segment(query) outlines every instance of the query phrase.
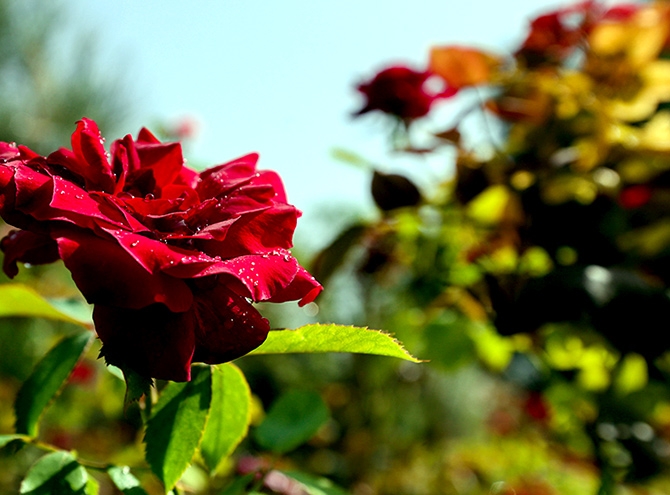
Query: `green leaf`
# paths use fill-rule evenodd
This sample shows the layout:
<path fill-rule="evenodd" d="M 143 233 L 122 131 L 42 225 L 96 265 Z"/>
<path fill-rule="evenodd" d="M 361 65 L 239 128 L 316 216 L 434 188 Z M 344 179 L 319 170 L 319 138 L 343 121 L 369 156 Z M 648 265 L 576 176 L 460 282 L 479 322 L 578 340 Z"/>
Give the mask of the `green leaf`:
<path fill-rule="evenodd" d="M 57 308 L 31 288 L 27 286 L 19 284 L 0 284 L 0 317 L 36 317 L 49 319 L 63 321 L 87 327 L 91 325 L 90 320 L 74 316 L 62 309 Z"/>
<path fill-rule="evenodd" d="M 140 483 L 130 471 L 129 467 L 125 466 L 113 466 L 107 470 L 107 473 L 117 489 L 121 491 L 125 495 L 147 495 L 147 492 L 141 488 Z"/>
<path fill-rule="evenodd" d="M 422 361 L 414 357 L 405 350 L 401 343 L 388 334 L 381 331 L 366 328 L 331 324 L 309 324 L 293 330 L 271 331 L 266 340 L 262 345 L 250 353 L 251 355 L 295 353 L 314 353 L 329 352 L 369 354 L 394 357 L 418 363 Z"/>
<path fill-rule="evenodd" d="M 93 333 L 86 331 L 65 338 L 49 351 L 37 365 L 30 376 L 24 383 L 18 393 L 15 404 L 16 424 L 16 432 L 20 433 L 35 436 L 39 419 L 43 411 L 60 390 L 79 359 L 93 339 Z"/>
<path fill-rule="evenodd" d="M 250 412 L 251 393 L 243 373 L 233 364 L 229 363 L 212 367 L 212 399 L 209 416 L 200 447 L 201 454 L 209 470 L 214 472 L 221 462 L 232 453 L 237 446 L 246 435 L 251 417 Z"/>
<path fill-rule="evenodd" d="M 348 495 L 345 490 L 337 486 L 329 480 L 325 478 L 319 477 L 296 471 L 281 471 L 287 476 L 299 482 L 304 488 L 308 495 Z"/>
<path fill-rule="evenodd" d="M 17 440 L 25 441 L 29 441 L 30 437 L 20 434 L 3 434 L 5 435 L 0 435 L 0 448 L 4 447 L 5 446 L 11 442 Z"/>
<path fill-rule="evenodd" d="M 146 448 L 146 459 L 153 471 L 164 484 L 168 491 L 173 488 L 188 466 L 200 442 L 206 423 L 211 402 L 211 371 L 209 365 L 193 367 L 192 381 L 179 383 L 175 382 L 169 383 L 162 392 L 147 425 L 145 438 Z"/>
<path fill-rule="evenodd" d="M 87 493 L 88 474 L 84 468 L 78 464 L 75 458 L 69 452 L 57 451 L 46 455 L 39 459 L 30 469 L 20 486 L 20 494 L 27 495 L 68 495 L 72 494 L 83 495 Z"/>
<path fill-rule="evenodd" d="M 260 446 L 276 453 L 285 453 L 297 447 L 311 438 L 329 418 L 329 410 L 320 395 L 315 392 L 309 391 L 291 390 L 283 395 L 273 403 L 264 420 L 255 431 L 254 437 Z"/>
<path fill-rule="evenodd" d="M 89 475 L 86 485 L 85 490 L 85 494 L 88 495 L 98 495 L 99 493 L 99 484 L 96 479 L 90 476 Z"/>
<path fill-rule="evenodd" d="M 427 344 L 423 354 L 433 365 L 437 365 L 446 370 L 451 371 L 472 363 L 477 357 L 476 348 L 469 331 L 473 324 L 471 320 L 452 311 L 445 312 L 424 328 L 424 340 Z"/>
<path fill-rule="evenodd" d="M 255 477 L 254 472 L 249 474 L 235 478 L 224 490 L 220 495 L 251 495 L 247 491 L 247 486 L 253 481 Z"/>

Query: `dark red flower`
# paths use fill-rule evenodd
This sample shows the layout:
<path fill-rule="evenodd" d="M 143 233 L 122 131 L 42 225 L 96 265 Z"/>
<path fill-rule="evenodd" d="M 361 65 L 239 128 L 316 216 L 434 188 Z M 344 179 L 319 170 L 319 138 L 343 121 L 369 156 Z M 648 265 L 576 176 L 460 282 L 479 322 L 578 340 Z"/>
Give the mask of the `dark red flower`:
<path fill-rule="evenodd" d="M 82 118 L 72 137 L 72 150 L 62 148 L 45 158 L 22 146 L 0 142 L 0 214 L 6 222 L 18 228 L 1 241 L 5 256 L 3 269 L 10 277 L 18 273 L 17 262 L 47 263 L 61 258 L 87 301 L 95 305 L 93 317 L 107 362 L 151 377 L 179 381 L 189 380 L 191 362 L 219 363 L 235 359 L 261 345 L 269 330 L 269 324 L 250 303 L 262 301 L 279 302 L 298 300 L 304 305 L 316 298 L 322 287 L 302 268 L 288 250 L 300 211 L 288 204 L 280 177 L 272 171 L 256 171 L 257 154 L 251 154 L 199 173 L 185 166 L 180 143 L 161 143 L 146 128 L 141 130 L 136 140 L 129 135 L 114 142 L 108 155 L 96 123 Z"/>
<path fill-rule="evenodd" d="M 353 114 L 356 116 L 376 110 L 398 117 L 407 123 L 417 118 L 425 116 L 429 112 L 431 107 L 436 100 L 454 95 L 456 91 L 448 88 L 442 91 L 431 91 L 426 83 L 432 74 L 428 72 L 418 72 L 403 66 L 394 66 L 382 70 L 369 81 L 356 86 L 358 90 L 366 99 L 364 106 Z"/>
<path fill-rule="evenodd" d="M 633 185 L 626 187 L 620 191 L 618 200 L 621 206 L 626 209 L 635 209 L 646 205 L 651 199 L 653 195 L 652 189 L 646 185 Z"/>
<path fill-rule="evenodd" d="M 553 63 L 558 63 L 570 54 L 593 24 L 603 13 L 602 7 L 596 2 L 588 0 L 580 3 L 541 15 L 531 21 L 529 33 L 516 54 L 520 58 L 524 60 L 528 65 L 535 66 L 546 62 Z"/>

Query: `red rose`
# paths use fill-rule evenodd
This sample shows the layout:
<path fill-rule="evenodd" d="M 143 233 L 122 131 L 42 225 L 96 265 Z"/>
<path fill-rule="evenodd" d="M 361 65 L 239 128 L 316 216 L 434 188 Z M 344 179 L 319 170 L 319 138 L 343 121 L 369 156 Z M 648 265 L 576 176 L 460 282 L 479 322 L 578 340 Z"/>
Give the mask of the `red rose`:
<path fill-rule="evenodd" d="M 302 305 L 314 300 L 322 288 L 289 253 L 299 211 L 288 204 L 280 177 L 272 171 L 256 171 L 257 154 L 251 154 L 200 173 L 185 167 L 180 143 L 161 143 L 147 130 L 142 128 L 136 141 L 129 135 L 114 142 L 108 155 L 96 123 L 88 119 L 80 120 L 72 137 L 72 150 L 62 148 L 45 158 L 22 146 L 0 142 L 0 215 L 10 224 L 23 230 L 13 231 L 0 243 L 5 255 L 3 269 L 10 277 L 18 273 L 16 262 L 45 263 L 62 259 L 82 293 L 94 307 L 93 317 L 107 362 L 151 377 L 179 381 L 189 380 L 191 362 L 219 363 L 235 359 L 262 344 L 270 326 L 250 302 L 299 300 Z"/>
<path fill-rule="evenodd" d="M 565 59 L 580 42 L 585 33 L 589 31 L 593 25 L 603 14 L 602 8 L 596 1 L 588 0 L 539 16 L 531 21 L 529 34 L 515 55 L 525 60 L 527 64 L 533 66 L 540 65 L 547 62 L 552 63 L 558 63 Z"/>
<path fill-rule="evenodd" d="M 425 116 L 429 112 L 432 105 L 438 98 L 452 96 L 456 91 L 448 89 L 441 92 L 432 92 L 427 87 L 426 82 L 432 74 L 428 72 L 418 72 L 404 66 L 394 66 L 383 70 L 375 75 L 373 79 L 357 86 L 358 91 L 364 95 L 366 101 L 363 107 L 353 114 L 357 116 L 375 110 L 381 111 L 398 117 L 407 123 L 417 118 Z"/>

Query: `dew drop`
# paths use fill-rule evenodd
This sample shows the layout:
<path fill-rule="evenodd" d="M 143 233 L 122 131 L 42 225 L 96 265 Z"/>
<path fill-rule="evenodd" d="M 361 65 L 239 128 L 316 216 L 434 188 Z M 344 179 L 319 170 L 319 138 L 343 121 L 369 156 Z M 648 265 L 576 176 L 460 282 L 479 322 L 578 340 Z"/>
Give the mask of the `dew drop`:
<path fill-rule="evenodd" d="M 130 247 L 136 247 L 139 243 L 139 241 L 137 240 L 135 241 L 133 241 L 130 245 Z"/>
<path fill-rule="evenodd" d="M 76 197 L 75 198 L 80 200 L 83 199 L 83 195 L 78 194 L 74 196 Z"/>

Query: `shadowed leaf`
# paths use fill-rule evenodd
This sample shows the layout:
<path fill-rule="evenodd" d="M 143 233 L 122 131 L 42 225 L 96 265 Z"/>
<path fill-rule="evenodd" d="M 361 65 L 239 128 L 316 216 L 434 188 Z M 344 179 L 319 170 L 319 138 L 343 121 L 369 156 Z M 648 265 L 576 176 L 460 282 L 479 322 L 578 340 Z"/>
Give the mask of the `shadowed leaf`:
<path fill-rule="evenodd" d="M 206 423 L 211 402 L 211 371 L 209 366 L 193 367 L 193 377 L 191 382 L 170 382 L 162 392 L 147 426 L 145 438 L 146 450 L 146 459 L 153 471 L 164 484 L 167 490 L 172 489 L 188 466 L 200 442 Z"/>
<path fill-rule="evenodd" d="M 263 448 L 268 449 L 276 453 L 285 453 L 292 450 L 311 438 L 329 418 L 329 410 L 318 393 L 309 391 L 292 390 L 283 395 L 273 403 L 264 420 L 255 431 L 255 439 Z"/>
<path fill-rule="evenodd" d="M 65 338 L 53 348 L 48 353 L 37 365 L 30 376 L 24 383 L 18 393 L 15 404 L 16 424 L 16 432 L 33 436 L 37 435 L 37 427 L 40 416 L 45 408 L 57 394 L 67 379 L 82 354 L 93 339 L 93 332 L 82 332 L 69 337 Z"/>
<path fill-rule="evenodd" d="M 83 495 L 87 492 L 88 474 L 84 468 L 78 464 L 75 458 L 69 452 L 57 451 L 46 455 L 39 459 L 30 469 L 20 486 L 20 495 L 50 495 L 54 494 L 63 495 Z"/>

